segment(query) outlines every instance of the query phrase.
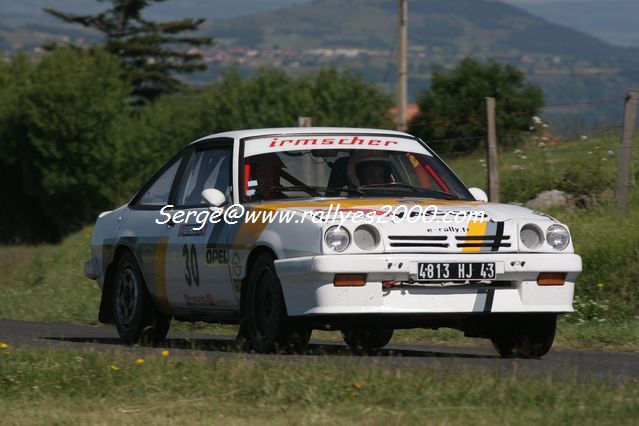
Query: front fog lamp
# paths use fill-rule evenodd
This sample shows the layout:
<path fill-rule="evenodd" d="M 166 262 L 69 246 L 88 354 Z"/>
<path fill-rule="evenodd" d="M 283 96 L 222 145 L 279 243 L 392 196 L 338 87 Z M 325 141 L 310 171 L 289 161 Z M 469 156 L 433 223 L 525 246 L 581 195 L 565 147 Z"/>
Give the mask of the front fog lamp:
<path fill-rule="evenodd" d="M 570 241 L 570 235 L 567 229 L 560 225 L 553 225 L 548 228 L 546 235 L 546 239 L 549 245 L 554 249 L 558 251 L 565 249 L 568 245 Z"/>
<path fill-rule="evenodd" d="M 369 225 L 361 225 L 354 231 L 353 238 L 355 245 L 362 250 L 367 251 L 372 251 L 378 246 L 380 242 L 380 238 L 379 233 L 373 226 Z"/>
<path fill-rule="evenodd" d="M 332 226 L 326 231 L 324 239 L 326 244 L 331 251 L 338 252 L 342 252 L 349 246 L 350 242 L 350 236 L 348 232 L 345 228 L 338 226 Z"/>

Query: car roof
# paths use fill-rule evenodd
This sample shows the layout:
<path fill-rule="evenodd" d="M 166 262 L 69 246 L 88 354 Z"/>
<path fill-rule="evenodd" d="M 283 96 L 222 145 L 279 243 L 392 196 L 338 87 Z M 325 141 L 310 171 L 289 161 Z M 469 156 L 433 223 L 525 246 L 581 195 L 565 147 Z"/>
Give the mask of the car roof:
<path fill-rule="evenodd" d="M 361 128 L 333 127 L 285 127 L 283 128 L 271 128 L 255 129 L 239 130 L 213 134 L 201 138 L 191 143 L 196 143 L 214 138 L 232 138 L 236 139 L 252 137 L 292 134 L 323 134 L 327 133 L 360 134 L 379 134 L 400 136 L 413 138 L 413 136 L 406 133 L 392 130 L 383 129 Z"/>

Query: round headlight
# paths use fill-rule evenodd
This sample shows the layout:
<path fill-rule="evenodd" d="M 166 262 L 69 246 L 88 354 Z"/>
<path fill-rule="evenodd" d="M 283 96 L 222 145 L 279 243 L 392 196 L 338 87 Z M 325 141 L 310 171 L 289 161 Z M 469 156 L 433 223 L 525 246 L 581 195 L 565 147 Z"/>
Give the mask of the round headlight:
<path fill-rule="evenodd" d="M 354 232 L 353 237 L 355 245 L 359 248 L 366 251 L 370 251 L 375 249 L 379 245 L 380 241 L 380 237 L 378 232 L 373 226 L 369 225 L 360 225 Z"/>
<path fill-rule="evenodd" d="M 555 249 L 559 251 L 565 249 L 568 245 L 570 241 L 570 236 L 568 230 L 564 227 L 560 225 L 553 225 L 548 228 L 546 235 L 546 239 L 549 245 Z"/>
<path fill-rule="evenodd" d="M 348 232 L 345 228 L 338 226 L 332 226 L 326 231 L 325 236 L 325 241 L 328 247 L 331 251 L 338 252 L 342 252 L 349 246 L 350 242 L 350 236 Z"/>
<path fill-rule="evenodd" d="M 520 233 L 520 239 L 524 246 L 530 250 L 534 250 L 538 248 L 543 244 L 544 240 L 543 233 L 539 227 L 533 224 L 526 224 L 521 228 Z"/>

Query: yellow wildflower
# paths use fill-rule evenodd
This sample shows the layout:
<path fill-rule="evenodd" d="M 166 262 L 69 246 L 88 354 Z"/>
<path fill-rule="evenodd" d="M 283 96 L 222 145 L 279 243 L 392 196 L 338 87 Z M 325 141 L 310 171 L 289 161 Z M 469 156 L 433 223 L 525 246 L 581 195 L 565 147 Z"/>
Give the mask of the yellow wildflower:
<path fill-rule="evenodd" d="M 9 344 L 5 343 L 0 343 L 0 349 L 5 349 L 9 348 Z"/>
<path fill-rule="evenodd" d="M 135 360 L 135 363 L 140 365 L 145 363 L 145 360 L 141 358 L 139 358 Z"/>
<path fill-rule="evenodd" d="M 161 353 L 162 356 L 166 358 L 167 357 L 168 357 L 170 353 L 169 352 L 168 350 L 163 350 Z"/>

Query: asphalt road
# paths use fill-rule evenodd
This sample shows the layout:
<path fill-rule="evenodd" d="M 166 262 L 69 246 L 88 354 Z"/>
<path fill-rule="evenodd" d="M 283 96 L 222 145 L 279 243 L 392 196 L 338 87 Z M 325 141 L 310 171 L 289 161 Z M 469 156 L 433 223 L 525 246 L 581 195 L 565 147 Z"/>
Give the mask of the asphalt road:
<path fill-rule="evenodd" d="M 372 356 L 361 356 L 350 353 L 344 345 L 336 342 L 312 341 L 307 355 L 263 355 L 237 352 L 233 347 L 233 340 L 226 336 L 216 336 L 182 333 L 170 333 L 165 344 L 176 355 L 198 354 L 213 357 L 244 357 L 254 359 L 273 359 L 285 362 L 303 362 L 320 358 L 342 363 L 354 362 L 368 365 L 372 363 L 392 368 L 405 369 L 425 367 L 445 369 L 462 373 L 469 370 L 484 369 L 498 373 L 515 371 L 527 374 L 547 376 L 574 377 L 581 382 L 603 379 L 619 382 L 639 381 L 639 353 L 598 352 L 558 349 L 553 350 L 542 359 L 500 359 L 490 347 L 460 347 L 436 345 L 408 345 L 392 344 Z M 42 323 L 11 320 L 0 320 L 0 341 L 17 346 L 58 346 L 80 349 L 90 347 L 98 350 L 113 351 L 126 351 L 135 353 L 158 352 L 156 347 L 130 347 L 120 344 L 114 327 Z"/>

